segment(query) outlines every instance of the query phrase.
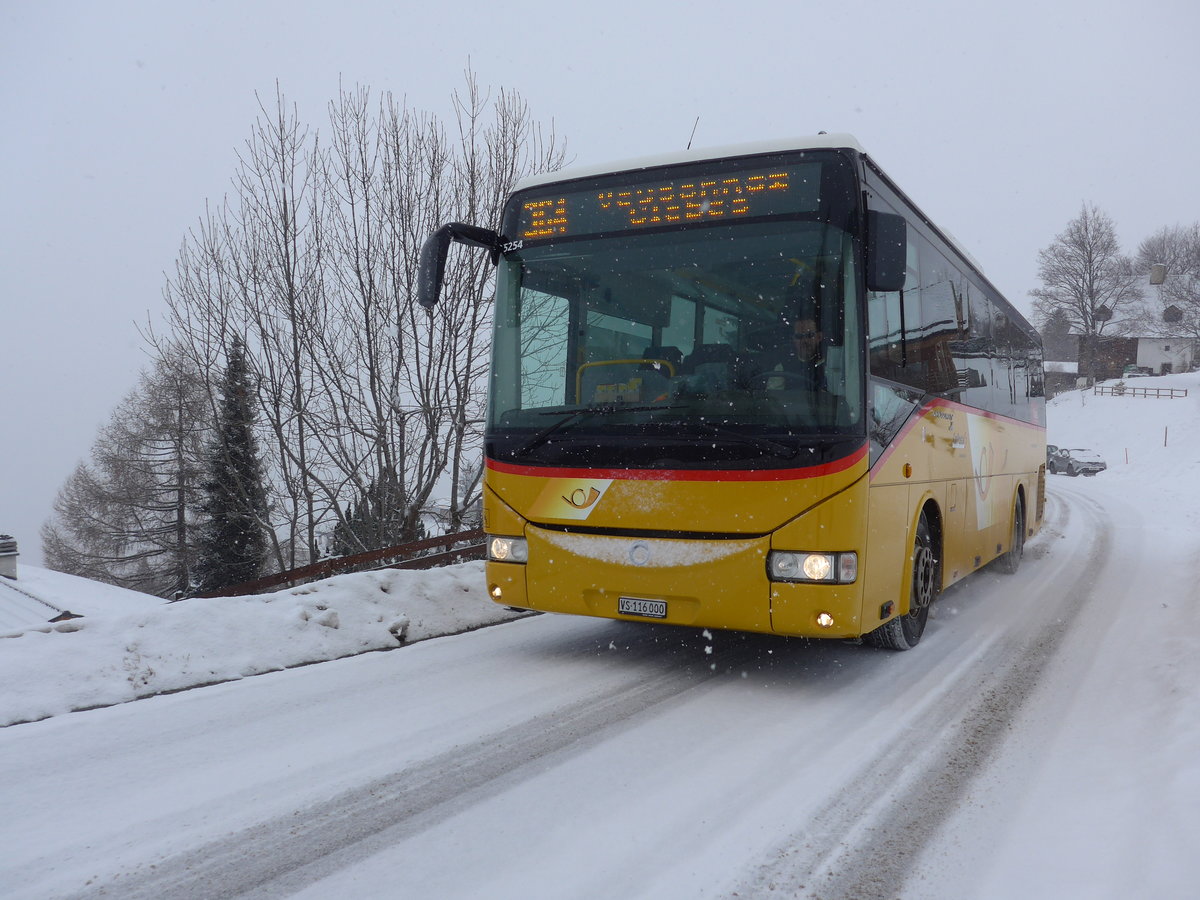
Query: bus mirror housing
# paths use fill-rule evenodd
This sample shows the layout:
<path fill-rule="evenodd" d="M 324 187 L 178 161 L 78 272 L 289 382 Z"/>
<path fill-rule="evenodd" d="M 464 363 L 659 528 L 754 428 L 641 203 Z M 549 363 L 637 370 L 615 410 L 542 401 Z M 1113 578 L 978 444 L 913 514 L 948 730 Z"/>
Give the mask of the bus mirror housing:
<path fill-rule="evenodd" d="M 460 223 L 447 223 L 431 234 L 422 245 L 419 262 L 417 286 L 417 302 L 426 309 L 431 309 L 438 302 L 443 284 L 445 265 L 451 241 L 467 244 L 489 250 L 493 265 L 498 262 L 501 242 L 498 234 L 491 230 Z"/>
<path fill-rule="evenodd" d="M 906 277 L 907 251 L 906 221 L 903 216 L 871 210 L 867 212 L 866 285 L 868 290 L 883 293 L 902 290 Z"/>

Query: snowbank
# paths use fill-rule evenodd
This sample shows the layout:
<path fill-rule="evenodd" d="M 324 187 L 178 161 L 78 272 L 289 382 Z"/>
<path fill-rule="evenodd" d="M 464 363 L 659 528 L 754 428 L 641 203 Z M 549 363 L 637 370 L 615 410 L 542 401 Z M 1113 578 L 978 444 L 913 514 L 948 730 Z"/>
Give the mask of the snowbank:
<path fill-rule="evenodd" d="M 270 594 L 231 598 L 195 599 L 174 603 L 34 567 L 21 567 L 19 585 L 85 617 L 53 624 L 0 640 L 0 726 L 268 672 L 378 650 L 500 622 L 520 615 L 495 605 L 486 597 L 482 561 L 427 571 L 386 570 L 345 575 Z"/>

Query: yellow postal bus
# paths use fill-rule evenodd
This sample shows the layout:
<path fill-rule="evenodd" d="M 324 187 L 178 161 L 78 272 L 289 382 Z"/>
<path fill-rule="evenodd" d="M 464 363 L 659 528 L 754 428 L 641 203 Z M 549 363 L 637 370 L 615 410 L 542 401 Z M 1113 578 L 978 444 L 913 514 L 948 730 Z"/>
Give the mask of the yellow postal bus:
<path fill-rule="evenodd" d="M 423 251 L 419 300 L 436 304 L 450 241 L 485 247 L 497 263 L 484 499 L 490 596 L 506 606 L 611 618 L 816 637 L 863 639 L 902 650 L 919 642 L 932 602 L 943 588 L 992 562 L 1012 572 L 1043 517 L 1045 468 L 1041 340 L 970 258 L 920 212 L 849 135 L 823 135 L 784 143 L 744 146 L 553 173 L 523 180 L 508 200 L 498 232 L 453 222 L 430 237 Z"/>

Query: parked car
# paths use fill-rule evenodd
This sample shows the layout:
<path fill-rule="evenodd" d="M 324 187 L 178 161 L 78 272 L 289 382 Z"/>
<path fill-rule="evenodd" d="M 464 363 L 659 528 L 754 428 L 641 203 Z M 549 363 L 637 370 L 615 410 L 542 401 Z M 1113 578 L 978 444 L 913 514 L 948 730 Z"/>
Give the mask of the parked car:
<path fill-rule="evenodd" d="M 1088 476 L 1094 475 L 1106 469 L 1107 465 L 1100 455 L 1093 450 L 1081 448 L 1059 448 L 1049 444 L 1047 448 L 1048 458 L 1048 470 L 1052 473 L 1062 473 L 1074 477 L 1082 474 Z"/>

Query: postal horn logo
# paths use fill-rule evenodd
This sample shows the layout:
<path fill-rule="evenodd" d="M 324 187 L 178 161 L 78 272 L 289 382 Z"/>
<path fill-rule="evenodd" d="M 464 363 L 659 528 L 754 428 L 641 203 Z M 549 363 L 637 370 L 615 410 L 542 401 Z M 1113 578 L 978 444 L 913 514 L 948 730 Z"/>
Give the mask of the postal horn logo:
<path fill-rule="evenodd" d="M 585 510 L 593 506 L 600 497 L 601 493 L 595 486 L 589 486 L 586 491 L 582 488 L 577 488 L 568 496 L 561 498 L 572 507 L 578 510 Z"/>
<path fill-rule="evenodd" d="M 611 483 L 611 480 L 597 479 L 568 479 L 550 479 L 546 484 L 531 508 L 531 516 L 555 519 L 580 520 L 586 519 L 595 509 Z"/>

